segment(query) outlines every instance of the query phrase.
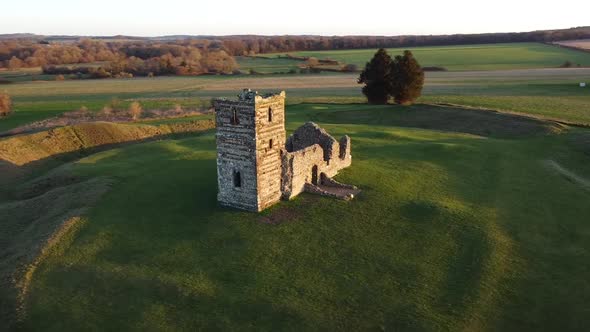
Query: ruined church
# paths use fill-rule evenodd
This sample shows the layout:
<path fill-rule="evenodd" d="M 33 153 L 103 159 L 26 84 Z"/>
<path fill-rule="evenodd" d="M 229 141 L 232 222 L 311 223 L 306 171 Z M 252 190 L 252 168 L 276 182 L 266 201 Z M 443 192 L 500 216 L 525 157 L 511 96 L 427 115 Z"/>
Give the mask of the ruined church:
<path fill-rule="evenodd" d="M 217 159 L 218 201 L 222 205 L 250 211 L 260 211 L 282 200 L 289 200 L 304 191 L 349 200 L 360 191 L 355 186 L 342 184 L 332 179 L 340 170 L 351 165 L 351 144 L 349 136 L 344 136 L 338 141 L 317 125 L 309 122 L 300 127 L 287 139 L 285 128 L 285 92 L 265 95 L 246 89 L 236 99 L 222 98 L 215 99 Z"/>

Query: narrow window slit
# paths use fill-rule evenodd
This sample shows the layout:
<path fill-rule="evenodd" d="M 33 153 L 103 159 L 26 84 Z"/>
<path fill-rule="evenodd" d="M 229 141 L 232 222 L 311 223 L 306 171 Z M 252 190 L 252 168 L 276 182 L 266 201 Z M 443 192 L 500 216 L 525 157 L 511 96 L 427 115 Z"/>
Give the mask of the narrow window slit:
<path fill-rule="evenodd" d="M 234 171 L 233 177 L 234 187 L 238 188 L 241 187 L 242 183 L 241 177 L 241 173 L 238 171 Z"/>
<path fill-rule="evenodd" d="M 232 112 L 231 123 L 233 125 L 238 125 L 239 123 L 239 119 L 238 115 L 237 110 L 236 108 L 232 108 Z"/>

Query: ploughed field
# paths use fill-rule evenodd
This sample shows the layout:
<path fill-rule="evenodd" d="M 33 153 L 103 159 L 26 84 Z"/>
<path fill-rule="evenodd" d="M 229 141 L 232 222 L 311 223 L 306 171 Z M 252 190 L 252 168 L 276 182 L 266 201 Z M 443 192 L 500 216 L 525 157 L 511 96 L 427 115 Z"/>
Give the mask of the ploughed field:
<path fill-rule="evenodd" d="M 98 152 L 86 149 L 15 167 L 18 175 L 1 193 L 2 244 L 14 251 L 22 248 L 18 239 L 3 230 L 43 233 L 44 210 L 68 221 L 24 272 L 24 282 L 14 290 L 16 301 L 3 297 L 3 303 L 16 303 L 20 328 L 38 330 L 193 330 L 198 329 L 287 330 L 582 330 L 590 326 L 586 301 L 590 294 L 588 263 L 590 259 L 590 185 L 590 130 L 515 115 L 455 107 L 420 104 L 411 107 L 352 104 L 303 103 L 287 105 L 287 131 L 292 131 L 306 121 L 315 121 L 335 136 L 351 135 L 353 164 L 335 178 L 358 186 L 364 191 L 351 203 L 305 194 L 289 202 L 283 202 L 260 214 L 220 208 L 216 204 L 216 173 L 214 131 L 208 131 L 132 145 L 116 146 Z M 91 128 L 73 130 L 80 136 L 105 132 L 100 123 Z M 111 128 L 99 137 L 116 137 L 120 128 Z M 142 134 L 153 130 L 138 124 Z M 9 217 L 18 211 L 18 220 Z"/>
<path fill-rule="evenodd" d="M 590 39 L 582 39 L 578 40 L 574 40 L 564 41 L 555 42 L 555 44 L 585 50 L 590 50 Z"/>

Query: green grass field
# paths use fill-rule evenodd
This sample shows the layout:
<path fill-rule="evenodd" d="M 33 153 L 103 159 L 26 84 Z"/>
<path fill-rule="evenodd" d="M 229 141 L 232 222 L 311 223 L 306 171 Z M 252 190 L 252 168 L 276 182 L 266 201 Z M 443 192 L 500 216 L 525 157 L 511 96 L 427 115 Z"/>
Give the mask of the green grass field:
<path fill-rule="evenodd" d="M 336 176 L 343 182 L 357 185 L 364 191 L 350 203 L 305 194 L 258 214 L 218 208 L 214 132 L 161 136 L 158 141 L 102 147 L 100 153 L 78 141 L 101 142 L 124 136 L 138 139 L 159 129 L 150 127 L 122 130 L 125 126 L 158 125 L 182 128 L 182 122 L 212 118 L 208 115 L 121 125 L 106 124 L 94 141 L 92 124 L 84 131 L 57 130 L 36 135 L 45 145 L 12 151 L 15 160 L 33 160 L 22 167 L 0 161 L 0 275 L 6 276 L 23 256 L 17 253 L 41 250 L 15 288 L 0 287 L 0 322 L 18 319 L 21 330 L 169 330 L 399 330 L 403 331 L 510 330 L 584 331 L 590 327 L 587 300 L 590 296 L 590 223 L 590 128 L 590 92 L 577 84 L 590 81 L 590 69 L 428 73 L 423 95 L 415 106 L 367 106 L 353 74 L 182 77 L 38 82 L 24 81 L 0 86 L 13 97 L 15 113 L 0 120 L 0 132 L 86 106 L 95 112 L 116 98 L 122 109 L 136 99 L 146 108 L 207 107 L 211 97 L 233 96 L 246 87 L 264 91 L 283 89 L 287 91 L 287 133 L 307 121 L 315 121 L 336 137 L 347 134 L 352 138 L 353 165 Z M 521 52 L 530 59 L 529 67 L 552 66 L 543 44 L 520 44 Z M 520 68 L 515 62 L 499 64 L 499 57 L 488 60 L 490 68 Z M 249 58 L 253 65 L 281 71 L 289 64 L 261 63 Z M 63 229 L 47 242 L 42 242 L 62 220 L 68 220 Z M 64 154 L 51 139 L 63 134 Z M 11 138 L 27 145 L 28 140 L 19 136 Z M 481 66 L 464 58 L 465 66 Z M 1 145 L 0 154 L 7 155 L 8 146 Z M 546 119 L 578 125 L 566 126 Z M 533 57 L 535 47 L 544 48 Z M 458 104 L 466 108 L 435 104 Z"/>
<path fill-rule="evenodd" d="M 87 80 L 56 82 L 27 82 L 3 85 L 1 89 L 11 95 L 14 101 L 15 114 L 0 121 L 0 132 L 31 122 L 58 115 L 84 106 L 93 111 L 99 110 L 114 98 L 121 99 L 121 107 L 126 107 L 132 100 L 139 100 L 145 108 L 172 108 L 176 103 L 186 107 L 205 107 L 212 97 L 231 96 L 244 87 L 262 90 L 287 89 L 289 103 L 310 102 L 365 102 L 356 80 L 357 74 L 321 74 L 321 75 L 245 76 L 170 77 L 100 80 Z M 548 70 L 496 71 L 477 73 L 428 73 L 421 102 L 449 103 L 517 112 L 586 125 L 590 125 L 590 88 L 583 89 L 578 86 L 579 82 L 590 82 L 590 69 L 549 69 Z"/>
<path fill-rule="evenodd" d="M 406 49 L 410 49 L 422 66 L 440 66 L 452 71 L 479 70 L 521 69 L 532 68 L 556 68 L 568 60 L 577 65 L 590 66 L 590 54 L 583 52 L 537 43 L 511 43 L 504 44 L 465 45 L 455 46 L 422 47 L 387 49 L 391 55 L 401 54 Z M 371 49 L 351 50 L 317 51 L 293 52 L 294 55 L 315 57 L 323 59 L 328 58 L 351 64 L 355 64 L 362 68 L 370 59 L 376 51 Z"/>
<path fill-rule="evenodd" d="M 343 171 L 336 179 L 358 185 L 364 192 L 350 203 L 305 194 L 257 215 L 217 207 L 214 134 L 121 147 L 91 155 L 48 174 L 58 178 L 65 173 L 80 179 L 111 179 L 114 183 L 88 214 L 69 229 L 37 266 L 28 290 L 22 327 L 31 330 L 195 330 L 199 329 L 280 330 L 583 330 L 590 325 L 586 302 L 590 289 L 587 262 L 590 258 L 590 190 L 548 166 L 549 159 L 582 177 L 590 178 L 589 156 L 576 143 L 590 134 L 578 128 L 557 135 L 538 132 L 539 123 L 512 138 L 516 125 L 502 115 L 484 112 L 485 122 L 472 111 L 453 112 L 435 121 L 437 111 L 421 104 L 413 107 L 353 105 L 301 104 L 287 107 L 288 132 L 308 120 L 316 121 L 336 136 L 350 134 L 353 142 L 353 166 Z M 482 136 L 470 134 L 469 120 L 478 123 Z"/>
<path fill-rule="evenodd" d="M 248 73 L 251 69 L 257 72 L 266 74 L 282 72 L 286 73 L 293 69 L 298 70 L 297 64 L 300 64 L 300 61 L 289 59 L 279 58 L 273 59 L 268 59 L 260 57 L 247 57 L 238 56 L 236 59 L 239 65 L 241 71 Z"/>

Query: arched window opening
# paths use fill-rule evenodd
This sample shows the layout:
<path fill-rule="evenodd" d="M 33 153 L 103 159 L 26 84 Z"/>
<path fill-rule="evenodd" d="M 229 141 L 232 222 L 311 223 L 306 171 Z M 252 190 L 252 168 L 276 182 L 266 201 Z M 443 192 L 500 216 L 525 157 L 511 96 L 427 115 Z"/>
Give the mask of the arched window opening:
<path fill-rule="evenodd" d="M 273 115 L 272 112 L 272 108 L 269 107 L 268 114 L 268 122 L 272 122 Z"/>
<path fill-rule="evenodd" d="M 231 123 L 233 125 L 237 125 L 239 124 L 239 120 L 238 113 L 236 108 L 232 108 Z"/>
<path fill-rule="evenodd" d="M 238 171 L 234 171 L 233 175 L 233 179 L 234 187 L 239 188 L 240 188 L 242 184 L 241 173 Z"/>
<path fill-rule="evenodd" d="M 315 165 L 312 167 L 312 171 L 311 180 L 312 184 L 317 185 L 318 185 L 318 167 L 319 166 Z"/>
<path fill-rule="evenodd" d="M 269 142 L 269 148 L 271 148 L 272 150 L 273 146 L 273 139 L 270 139 Z"/>

